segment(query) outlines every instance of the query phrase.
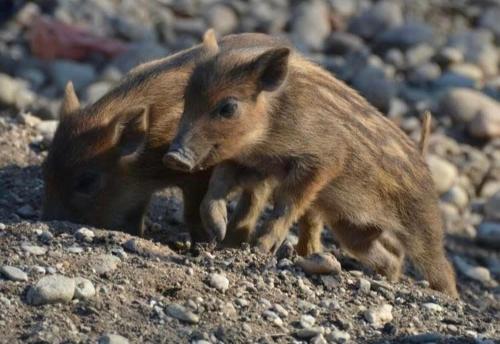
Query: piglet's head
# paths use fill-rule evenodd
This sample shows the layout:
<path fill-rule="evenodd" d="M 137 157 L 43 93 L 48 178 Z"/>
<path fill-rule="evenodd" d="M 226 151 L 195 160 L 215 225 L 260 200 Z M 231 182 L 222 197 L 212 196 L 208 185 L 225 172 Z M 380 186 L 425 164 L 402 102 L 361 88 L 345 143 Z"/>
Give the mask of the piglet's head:
<path fill-rule="evenodd" d="M 135 234 L 142 234 L 143 216 L 149 201 L 149 196 L 145 191 L 140 178 L 134 174 L 134 167 L 145 145 L 148 128 L 149 111 L 147 106 L 109 107 L 104 110 L 98 106 L 81 107 L 72 85 L 68 82 L 60 114 L 60 121 L 44 165 L 44 195 L 42 220 L 64 220 L 106 228 L 126 231 Z"/>
<path fill-rule="evenodd" d="M 203 169 L 245 153 L 265 138 L 268 132 L 270 120 L 270 97 L 279 92 L 286 80 L 288 69 L 289 48 L 281 46 L 246 49 L 220 50 L 214 35 L 210 31 L 205 35 L 203 44 L 207 58 L 196 66 L 189 80 L 185 93 L 185 105 L 176 136 L 162 162 L 171 168 L 183 171 L 192 171 Z"/>

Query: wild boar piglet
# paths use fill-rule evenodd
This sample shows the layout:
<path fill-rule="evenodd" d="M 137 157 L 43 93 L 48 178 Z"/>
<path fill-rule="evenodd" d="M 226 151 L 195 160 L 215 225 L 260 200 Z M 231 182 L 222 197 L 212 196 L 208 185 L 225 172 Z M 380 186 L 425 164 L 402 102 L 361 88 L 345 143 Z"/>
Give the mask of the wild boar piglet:
<path fill-rule="evenodd" d="M 184 109 L 174 142 L 162 160 L 170 166 L 185 171 L 195 171 L 219 164 L 213 176 L 237 175 L 242 167 L 274 183 L 272 214 L 264 224 L 265 232 L 255 241 L 260 250 L 275 252 L 284 239 L 291 225 L 309 210 L 318 212 L 331 228 L 343 248 L 370 267 L 394 280 L 400 276 L 404 256 L 409 255 L 433 288 L 457 296 L 453 269 L 444 254 L 443 231 L 437 197 L 429 171 L 414 142 L 355 91 L 318 66 L 304 58 L 286 46 L 241 48 L 221 50 L 214 36 L 207 36 L 203 43 L 208 56 L 196 65 L 186 87 Z M 211 183 L 220 189 L 225 181 L 212 178 Z"/>

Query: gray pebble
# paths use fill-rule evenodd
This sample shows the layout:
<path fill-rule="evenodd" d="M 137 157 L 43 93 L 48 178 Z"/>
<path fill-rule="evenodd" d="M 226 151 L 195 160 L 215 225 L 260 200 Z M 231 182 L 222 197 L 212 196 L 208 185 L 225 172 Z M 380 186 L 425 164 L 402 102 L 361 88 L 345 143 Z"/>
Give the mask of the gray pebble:
<path fill-rule="evenodd" d="M 26 252 L 33 255 L 43 255 L 47 253 L 47 248 L 39 246 L 28 244 L 30 243 L 23 243 L 22 245 L 21 243 L 21 248 Z"/>
<path fill-rule="evenodd" d="M 183 306 L 178 304 L 169 304 L 166 309 L 166 313 L 170 316 L 177 319 L 188 323 L 195 324 L 199 322 L 199 316 L 190 311 Z"/>
<path fill-rule="evenodd" d="M 28 280 L 28 276 L 25 272 L 18 268 L 10 266 L 5 265 L 1 267 L 0 272 L 8 279 L 14 281 L 26 281 Z"/>

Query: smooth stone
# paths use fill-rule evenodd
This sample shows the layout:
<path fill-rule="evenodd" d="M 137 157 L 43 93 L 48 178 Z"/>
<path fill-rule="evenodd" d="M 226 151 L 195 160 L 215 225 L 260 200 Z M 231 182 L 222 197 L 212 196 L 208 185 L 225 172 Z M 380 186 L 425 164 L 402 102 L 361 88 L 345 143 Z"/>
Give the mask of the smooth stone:
<path fill-rule="evenodd" d="M 458 185 L 453 185 L 446 193 L 442 195 L 441 199 L 446 202 L 450 203 L 457 207 L 459 209 L 463 209 L 468 206 L 469 198 L 467 194 L 467 193 L 463 188 Z"/>
<path fill-rule="evenodd" d="M 378 35 L 375 40 L 377 44 L 390 47 L 398 47 L 404 49 L 423 43 L 431 43 L 434 35 L 432 27 L 424 23 L 413 22 L 409 22 L 387 30 Z"/>
<path fill-rule="evenodd" d="M 301 267 L 307 274 L 324 274 L 339 273 L 341 270 L 341 266 L 337 259 L 333 255 L 326 253 L 316 253 L 306 257 L 300 257 L 297 262 L 297 265 Z"/>
<path fill-rule="evenodd" d="M 458 177 L 458 171 L 456 167 L 452 164 L 445 160 L 435 155 L 429 154 L 426 160 L 432 175 L 433 180 L 436 188 L 439 194 L 442 194 L 448 191 L 454 184 Z"/>
<path fill-rule="evenodd" d="M 129 344 L 129 340 L 126 338 L 120 335 L 116 334 L 104 334 L 99 338 L 98 343 L 99 344 Z"/>
<path fill-rule="evenodd" d="M 441 312 L 443 311 L 443 307 L 435 303 L 425 303 L 421 305 L 423 306 L 422 307 L 427 310 L 434 312 Z"/>
<path fill-rule="evenodd" d="M 480 266 L 474 266 L 466 262 L 465 260 L 458 256 L 456 256 L 454 260 L 456 266 L 458 270 L 471 279 L 484 283 L 488 283 L 492 280 L 491 275 L 488 269 Z"/>
<path fill-rule="evenodd" d="M 324 328 L 320 327 L 311 327 L 309 328 L 300 329 L 296 331 L 295 331 L 294 335 L 298 338 L 303 339 L 310 339 L 316 336 L 320 335 L 324 333 Z"/>
<path fill-rule="evenodd" d="M 20 245 L 22 246 L 21 247 L 24 251 L 33 255 L 43 255 L 47 253 L 47 248 L 35 245 L 32 245 L 28 243 L 24 243 Z"/>
<path fill-rule="evenodd" d="M 37 126 L 36 124 L 36 129 L 41 133 L 44 139 L 47 143 L 51 142 L 53 138 L 59 123 L 59 121 L 57 120 L 43 120 L 45 121 L 41 121 Z"/>
<path fill-rule="evenodd" d="M 367 294 L 370 292 L 371 288 L 371 283 L 367 280 L 363 278 L 359 278 L 358 283 L 358 291 L 363 294 Z"/>
<path fill-rule="evenodd" d="M 224 274 L 212 273 L 209 277 L 209 285 L 214 288 L 224 293 L 229 287 L 229 281 L 225 275 Z"/>
<path fill-rule="evenodd" d="M 0 272 L 2 274 L 8 279 L 14 281 L 26 281 L 28 280 L 28 276 L 25 272 L 18 268 L 10 266 L 5 265 L 1 267 Z"/>
<path fill-rule="evenodd" d="M 481 244 L 485 246 L 500 249 L 500 222 L 484 222 L 480 224 L 477 233 L 476 240 Z"/>
<path fill-rule="evenodd" d="M 335 343 L 345 343 L 349 342 L 351 337 L 350 336 L 347 332 L 334 329 L 331 333 L 325 336 L 328 341 Z"/>
<path fill-rule="evenodd" d="M 94 232 L 88 228 L 82 227 L 76 231 L 74 235 L 76 239 L 81 241 L 92 242 L 92 241 L 95 236 Z"/>
<path fill-rule="evenodd" d="M 401 5 L 395 2 L 385 0 L 377 2 L 372 6 L 363 11 L 360 15 L 353 17 L 349 23 L 348 30 L 356 35 L 366 39 L 370 39 L 382 32 L 391 28 L 394 28 L 404 23 Z"/>
<path fill-rule="evenodd" d="M 292 16 L 291 27 L 291 38 L 298 48 L 307 51 L 319 51 L 323 49 L 325 40 L 327 38 L 331 31 L 330 19 L 328 14 L 329 10 L 327 3 L 321 0 L 310 0 L 312 1 L 302 2 L 296 7 Z"/>
<path fill-rule="evenodd" d="M 89 299 L 95 296 L 96 292 L 95 288 L 92 282 L 89 280 L 81 277 L 77 277 L 76 279 L 75 277 L 75 293 L 74 297 L 78 299 L 83 300 Z"/>
<path fill-rule="evenodd" d="M 107 274 L 115 270 L 118 266 L 121 261 L 118 257 L 108 254 L 104 254 L 106 255 L 101 255 L 97 257 L 96 262 L 94 265 L 94 269 L 96 273 L 100 275 Z"/>
<path fill-rule="evenodd" d="M 234 32 L 238 25 L 238 18 L 235 12 L 231 7 L 220 4 L 215 5 L 210 7 L 207 12 L 205 16 L 208 26 L 214 29 L 218 34 L 222 36 Z"/>
<path fill-rule="evenodd" d="M 28 291 L 27 296 L 27 302 L 32 305 L 39 305 L 59 303 L 67 303 L 73 298 L 75 290 L 75 280 L 61 275 L 52 275 L 41 278 L 36 285 L 31 287 Z"/>
<path fill-rule="evenodd" d="M 371 308 L 364 312 L 364 317 L 368 322 L 376 327 L 380 327 L 392 321 L 393 319 L 392 311 L 393 307 L 388 304 L 384 304 L 384 305 Z"/>
<path fill-rule="evenodd" d="M 183 306 L 178 304 L 171 304 L 167 306 L 166 311 L 168 315 L 174 318 L 191 324 L 195 324 L 199 322 L 199 316 L 190 311 Z"/>
<path fill-rule="evenodd" d="M 443 90 L 441 89 L 456 88 L 475 88 L 477 84 L 476 80 L 472 79 L 467 76 L 450 71 L 447 71 L 438 78 L 433 82 L 433 86 L 438 89 Z"/>
<path fill-rule="evenodd" d="M 54 60 L 51 64 L 49 69 L 51 77 L 59 90 L 64 90 L 66 83 L 71 80 L 76 90 L 78 91 L 83 89 L 91 83 L 97 77 L 96 72 L 93 66 L 89 64 L 66 60 Z"/>
<path fill-rule="evenodd" d="M 493 196 L 489 198 L 484 207 L 485 218 L 488 220 L 500 221 L 500 191 L 496 192 Z"/>

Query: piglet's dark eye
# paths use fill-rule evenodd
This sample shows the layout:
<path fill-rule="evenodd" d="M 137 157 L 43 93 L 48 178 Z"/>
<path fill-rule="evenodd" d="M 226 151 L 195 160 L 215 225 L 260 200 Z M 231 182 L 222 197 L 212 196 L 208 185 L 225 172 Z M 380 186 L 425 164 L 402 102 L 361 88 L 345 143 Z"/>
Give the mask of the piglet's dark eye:
<path fill-rule="evenodd" d="M 237 101 L 233 99 L 228 99 L 221 103 L 218 108 L 218 115 L 225 118 L 230 118 L 234 116 L 238 107 Z"/>
<path fill-rule="evenodd" d="M 75 191 L 81 194 L 90 195 L 98 190 L 100 186 L 100 174 L 93 172 L 86 172 L 78 177 L 75 187 Z"/>

